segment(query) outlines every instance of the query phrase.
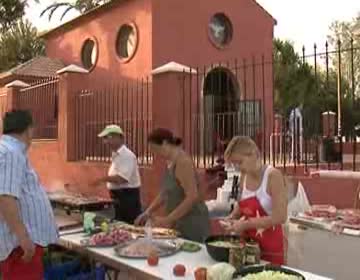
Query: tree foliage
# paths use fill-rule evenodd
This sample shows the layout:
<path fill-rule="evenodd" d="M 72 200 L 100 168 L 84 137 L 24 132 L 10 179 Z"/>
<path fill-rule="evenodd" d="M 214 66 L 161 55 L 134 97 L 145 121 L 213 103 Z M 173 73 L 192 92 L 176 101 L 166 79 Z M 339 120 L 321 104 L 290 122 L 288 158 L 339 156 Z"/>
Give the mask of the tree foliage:
<path fill-rule="evenodd" d="M 0 72 L 3 72 L 29 60 L 39 55 L 43 55 L 45 52 L 45 47 L 43 41 L 38 38 L 37 29 L 31 25 L 30 21 L 20 20 L 17 23 L 12 25 L 11 27 L 1 34 L 0 39 Z"/>
<path fill-rule="evenodd" d="M 304 129 L 305 136 L 321 135 L 321 113 L 328 111 L 332 111 L 337 113 L 338 95 L 338 84 L 339 78 L 338 73 L 334 67 L 330 67 L 327 72 L 325 67 L 317 66 L 315 72 L 315 67 L 302 59 L 295 51 L 291 42 L 275 39 L 274 44 L 275 102 L 275 110 L 284 116 L 289 116 L 291 110 L 299 106 L 303 107 Z M 360 113 L 353 109 L 358 107 L 359 100 L 352 95 L 349 83 L 344 77 L 341 77 L 341 92 L 342 124 L 342 130 L 345 135 L 349 135 L 353 130 L 354 125 L 360 122 Z"/>
<path fill-rule="evenodd" d="M 21 19 L 25 12 L 26 2 L 27 1 L 17 0 L 1 0 L 0 3 L 0 31 L 2 32 L 8 28 L 15 22 L 20 19 Z"/>
<path fill-rule="evenodd" d="M 111 1 L 109 0 L 77 0 L 73 3 L 68 1 L 62 2 L 57 2 L 49 6 L 45 9 L 42 11 L 41 16 L 48 14 L 49 21 L 51 20 L 55 12 L 63 7 L 63 11 L 60 18 L 62 20 L 70 11 L 75 10 L 81 13 L 82 14 L 87 12 L 105 3 Z"/>

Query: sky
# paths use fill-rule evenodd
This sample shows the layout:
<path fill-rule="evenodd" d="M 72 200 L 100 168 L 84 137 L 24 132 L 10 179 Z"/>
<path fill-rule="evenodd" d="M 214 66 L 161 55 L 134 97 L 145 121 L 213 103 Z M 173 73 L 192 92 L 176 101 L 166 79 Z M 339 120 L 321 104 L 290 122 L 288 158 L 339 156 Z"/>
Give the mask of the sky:
<path fill-rule="evenodd" d="M 310 51 L 315 43 L 322 47 L 325 43 L 329 31 L 329 25 L 336 20 L 350 20 L 360 13 L 360 0 L 257 0 L 257 2 L 265 8 L 277 21 L 277 25 L 275 28 L 275 37 L 283 39 L 288 39 L 294 42 L 296 50 L 300 51 L 303 45 Z M 61 14 L 60 10 L 49 23 L 47 16 L 40 18 L 40 14 L 43 9 L 55 1 L 53 0 L 40 0 L 41 4 L 36 4 L 35 2 L 31 2 L 26 12 L 26 16 L 40 31 L 52 28 L 60 24 L 59 19 Z M 64 22 L 76 16 L 76 13 L 72 12 L 62 21 Z M 196 0 L 187 0 L 190 1 L 198 1 Z M 226 0 L 218 0 L 221 1 L 228 1 Z"/>

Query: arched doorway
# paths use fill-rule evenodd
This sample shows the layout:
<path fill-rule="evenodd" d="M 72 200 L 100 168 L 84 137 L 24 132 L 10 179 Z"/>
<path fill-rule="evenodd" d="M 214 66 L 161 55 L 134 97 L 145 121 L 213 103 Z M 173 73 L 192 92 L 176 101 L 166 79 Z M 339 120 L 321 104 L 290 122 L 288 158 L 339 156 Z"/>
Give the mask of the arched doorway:
<path fill-rule="evenodd" d="M 229 141 L 233 136 L 236 129 L 239 108 L 240 92 L 238 82 L 235 76 L 229 69 L 222 67 L 216 67 L 207 73 L 204 81 L 203 90 L 203 95 L 204 131 L 204 135 L 208 140 L 207 150 L 210 152 L 217 148 L 218 141 Z"/>

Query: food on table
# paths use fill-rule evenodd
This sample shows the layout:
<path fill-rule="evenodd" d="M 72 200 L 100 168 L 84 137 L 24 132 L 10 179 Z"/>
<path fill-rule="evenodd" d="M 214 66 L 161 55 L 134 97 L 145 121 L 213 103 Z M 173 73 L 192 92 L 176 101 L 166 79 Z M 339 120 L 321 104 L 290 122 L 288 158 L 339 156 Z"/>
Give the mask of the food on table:
<path fill-rule="evenodd" d="M 248 274 L 247 276 L 240 278 L 243 280 L 302 280 L 302 278 L 298 276 L 290 275 L 282 272 L 270 271 L 265 271 L 261 272 L 252 274 Z"/>
<path fill-rule="evenodd" d="M 123 253 L 129 256 L 136 257 L 148 256 L 152 254 L 154 254 L 158 252 L 158 248 L 153 244 L 149 242 L 135 242 L 124 248 Z"/>
<path fill-rule="evenodd" d="M 142 258 L 147 259 L 149 255 L 153 254 L 157 254 L 157 256 L 162 257 L 171 255 L 179 251 L 182 243 L 171 240 L 151 240 L 144 238 L 140 238 L 142 239 L 137 239 L 118 246 L 114 249 L 119 257 L 138 258 Z"/>
<path fill-rule="evenodd" d="M 115 229 L 108 233 L 107 232 L 103 232 L 93 235 L 89 240 L 89 245 L 94 246 L 111 246 L 124 243 L 127 242 L 132 239 L 131 235 L 128 232 L 117 229 Z"/>
<path fill-rule="evenodd" d="M 180 264 L 177 264 L 173 269 L 173 271 L 174 275 L 180 277 L 185 276 L 186 270 L 185 266 Z"/>
<path fill-rule="evenodd" d="M 261 250 L 259 244 L 255 241 L 251 240 L 246 243 L 245 263 L 247 265 L 252 265 L 259 264 L 260 262 L 261 254 Z"/>
<path fill-rule="evenodd" d="M 182 250 L 188 252 L 196 252 L 200 250 L 201 250 L 201 246 L 197 244 L 192 242 L 187 242 L 187 241 L 183 243 L 181 247 Z"/>
<path fill-rule="evenodd" d="M 215 247 L 228 248 L 234 248 L 239 247 L 239 243 L 228 241 L 222 241 L 218 240 L 218 241 L 209 242 L 208 244 Z"/>
<path fill-rule="evenodd" d="M 353 217 L 357 217 L 360 218 L 360 209 L 340 209 L 342 210 L 338 210 L 338 213 L 341 218 Z"/>
<path fill-rule="evenodd" d="M 92 204 L 104 202 L 110 202 L 111 200 L 106 198 L 85 196 L 81 194 L 76 193 L 56 192 L 51 192 L 53 193 L 48 193 L 48 196 L 51 201 L 54 201 L 66 204 L 73 205 L 78 205 L 80 206 L 86 204 Z"/>
<path fill-rule="evenodd" d="M 337 214 L 337 210 L 335 206 L 329 205 L 324 205 L 326 204 L 322 205 L 313 205 L 309 211 L 305 212 L 305 215 L 309 217 L 316 218 L 335 219 Z"/>
<path fill-rule="evenodd" d="M 232 280 L 236 270 L 233 266 L 227 263 L 218 263 L 208 268 L 207 273 L 207 280 Z"/>
<path fill-rule="evenodd" d="M 155 238 L 176 238 L 178 234 L 177 231 L 171 229 L 161 228 L 152 228 L 152 237 Z M 141 237 L 146 236 L 145 227 L 136 226 L 127 224 L 120 224 L 122 225 L 117 225 L 116 227 L 137 235 Z"/>
<path fill-rule="evenodd" d="M 159 261 L 159 258 L 157 253 L 155 252 L 151 252 L 148 257 L 147 260 L 147 261 L 150 267 L 151 266 L 157 266 Z"/>
<path fill-rule="evenodd" d="M 101 228 L 102 232 L 108 232 L 109 230 L 109 225 L 105 222 L 104 221 L 101 225 Z"/>
<path fill-rule="evenodd" d="M 201 268 L 197 268 L 194 273 L 195 279 L 196 280 L 207 280 L 207 269 L 202 267 Z"/>
<path fill-rule="evenodd" d="M 246 261 L 245 256 L 246 258 L 246 250 L 244 245 L 243 247 L 231 248 L 229 250 L 229 264 L 230 264 L 238 271 L 243 267 Z"/>

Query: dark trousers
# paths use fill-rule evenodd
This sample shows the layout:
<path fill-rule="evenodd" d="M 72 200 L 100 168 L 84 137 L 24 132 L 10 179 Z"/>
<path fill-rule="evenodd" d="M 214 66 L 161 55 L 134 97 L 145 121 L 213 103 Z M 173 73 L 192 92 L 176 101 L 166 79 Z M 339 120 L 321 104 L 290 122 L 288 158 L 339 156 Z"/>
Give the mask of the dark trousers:
<path fill-rule="evenodd" d="M 115 220 L 126 222 L 126 223 L 133 224 L 135 220 L 141 213 L 140 188 L 125 188 L 127 189 L 110 190 L 111 197 L 114 201 L 115 215 Z"/>

